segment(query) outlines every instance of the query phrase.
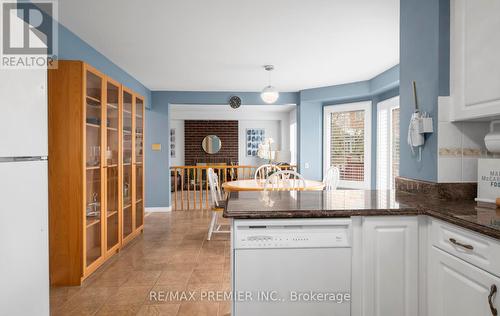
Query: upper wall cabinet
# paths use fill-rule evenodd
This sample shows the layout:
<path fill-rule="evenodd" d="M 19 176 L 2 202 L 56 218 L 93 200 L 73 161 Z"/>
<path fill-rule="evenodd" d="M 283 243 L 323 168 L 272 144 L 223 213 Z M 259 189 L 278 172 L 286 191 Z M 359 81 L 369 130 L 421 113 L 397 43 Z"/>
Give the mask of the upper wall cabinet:
<path fill-rule="evenodd" d="M 500 38 L 499 34 L 500 26 L 500 1 L 494 0 L 451 0 L 451 76 L 450 81 L 452 102 L 453 106 L 452 119 L 456 121 L 469 120 L 491 120 L 493 116 L 500 116 Z"/>

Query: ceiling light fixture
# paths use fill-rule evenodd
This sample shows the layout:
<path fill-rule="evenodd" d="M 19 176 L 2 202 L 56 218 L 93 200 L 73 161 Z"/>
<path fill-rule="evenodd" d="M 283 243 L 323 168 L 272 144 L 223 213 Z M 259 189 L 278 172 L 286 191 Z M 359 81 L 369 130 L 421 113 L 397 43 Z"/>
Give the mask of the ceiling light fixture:
<path fill-rule="evenodd" d="M 265 65 L 264 68 L 268 73 L 269 77 L 268 81 L 268 85 L 262 90 L 261 94 L 261 98 L 265 103 L 270 104 L 275 103 L 279 97 L 279 93 L 277 89 L 273 86 L 271 84 L 271 71 L 275 69 L 273 65 Z"/>

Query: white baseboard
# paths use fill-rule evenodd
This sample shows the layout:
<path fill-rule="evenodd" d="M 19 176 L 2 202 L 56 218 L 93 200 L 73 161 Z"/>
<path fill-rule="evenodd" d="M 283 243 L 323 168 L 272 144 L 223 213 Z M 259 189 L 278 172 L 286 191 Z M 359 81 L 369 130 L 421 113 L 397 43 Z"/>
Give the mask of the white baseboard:
<path fill-rule="evenodd" d="M 149 207 L 145 208 L 145 212 L 169 212 L 173 209 L 172 208 L 171 206 L 167 207 Z"/>

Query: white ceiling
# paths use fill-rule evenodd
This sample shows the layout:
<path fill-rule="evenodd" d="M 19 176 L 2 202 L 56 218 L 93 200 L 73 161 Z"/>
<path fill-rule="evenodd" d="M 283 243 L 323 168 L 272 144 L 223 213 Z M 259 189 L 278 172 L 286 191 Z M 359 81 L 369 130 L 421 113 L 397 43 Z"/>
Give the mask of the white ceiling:
<path fill-rule="evenodd" d="M 121 0 L 60 0 L 59 5 L 59 20 L 68 28 L 152 90 L 235 91 L 259 91 L 267 82 L 267 76 L 261 65 L 274 64 L 276 69 L 273 73 L 272 83 L 281 91 L 292 91 L 369 79 L 399 62 L 399 0 L 251 0 L 153 0 L 143 1 Z"/>

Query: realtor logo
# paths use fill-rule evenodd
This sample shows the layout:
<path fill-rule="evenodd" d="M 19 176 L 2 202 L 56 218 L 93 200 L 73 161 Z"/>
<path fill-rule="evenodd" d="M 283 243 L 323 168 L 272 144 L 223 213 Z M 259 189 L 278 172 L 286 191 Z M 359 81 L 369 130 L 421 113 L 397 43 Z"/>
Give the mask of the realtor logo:
<path fill-rule="evenodd" d="M 58 36 L 57 17 L 57 7 L 55 2 L 51 0 L 25 2 L 10 0 L 1 0 L 0 14 L 2 18 L 1 29 L 1 37 L 0 68 L 7 69 L 23 69 L 56 68 L 58 42 L 57 40 Z"/>

